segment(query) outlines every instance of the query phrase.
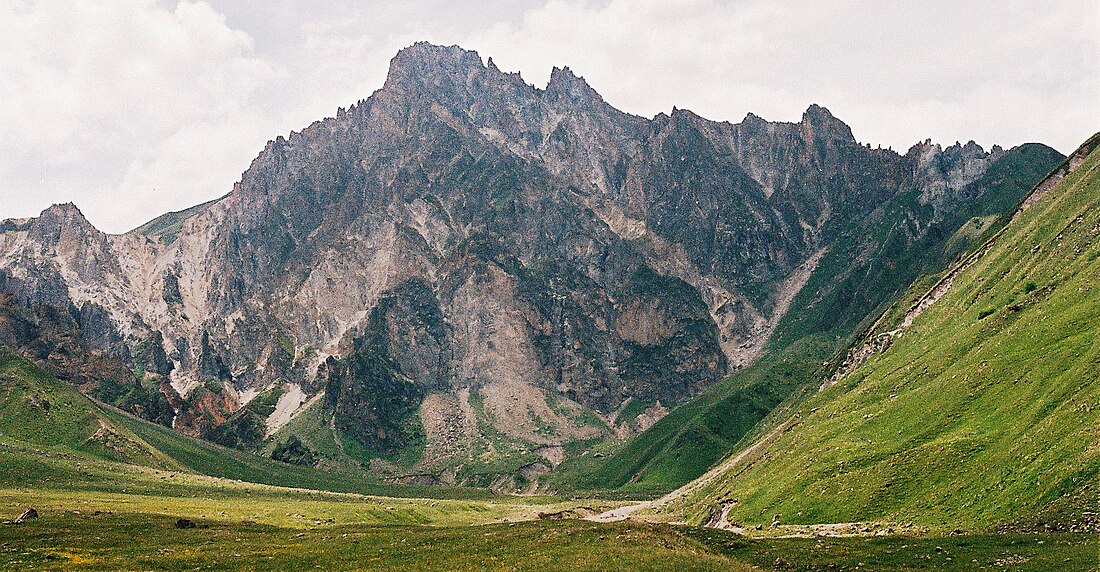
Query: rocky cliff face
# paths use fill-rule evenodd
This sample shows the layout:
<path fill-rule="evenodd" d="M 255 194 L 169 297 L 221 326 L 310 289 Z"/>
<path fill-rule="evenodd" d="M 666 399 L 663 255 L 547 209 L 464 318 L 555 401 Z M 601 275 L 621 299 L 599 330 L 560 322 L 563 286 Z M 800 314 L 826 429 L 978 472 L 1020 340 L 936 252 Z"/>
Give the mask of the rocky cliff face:
<path fill-rule="evenodd" d="M 305 409 L 336 435 L 384 457 L 371 462 L 378 471 L 455 480 L 454 465 L 511 466 L 527 479 L 560 462 L 562 445 L 625 433 L 709 386 L 757 355 L 839 227 L 869 215 L 884 198 L 915 192 L 934 218 L 962 199 L 957 193 L 997 161 L 1000 149 L 987 153 L 973 143 L 943 149 L 925 142 L 904 155 L 857 144 L 849 128 L 823 108 L 811 105 L 799 123 L 771 123 L 750 114 L 741 124 L 715 123 L 680 109 L 648 120 L 615 110 L 570 69 L 556 69 L 543 90 L 461 48 L 421 44 L 403 50 L 393 59 L 385 86 L 364 101 L 266 146 L 228 195 L 218 201 L 159 219 L 126 236 L 101 234 L 71 205 L 54 206 L 35 219 L 0 222 L 0 287 L 21 304 L 76 308 L 93 325 L 82 330 L 89 343 L 133 364 L 136 346 L 154 341 L 175 394 L 202 397 L 178 406 L 177 428 L 207 435 L 258 394 L 273 391 L 282 396 L 263 433 L 269 436 Z M 395 461 L 392 454 L 412 448 L 416 453 Z"/>

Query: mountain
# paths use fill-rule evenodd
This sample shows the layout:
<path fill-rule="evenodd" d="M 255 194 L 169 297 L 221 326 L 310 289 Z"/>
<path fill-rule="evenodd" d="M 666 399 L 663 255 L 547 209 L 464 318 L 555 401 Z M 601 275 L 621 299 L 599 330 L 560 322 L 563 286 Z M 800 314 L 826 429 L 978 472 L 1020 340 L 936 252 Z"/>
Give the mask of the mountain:
<path fill-rule="evenodd" d="M 1061 156 L 1043 145 L 986 151 L 972 142 L 944 148 L 925 141 L 904 155 L 858 143 L 848 127 L 823 107 L 811 105 L 798 123 L 771 123 L 751 114 L 738 124 L 709 121 L 683 109 L 647 119 L 617 111 L 568 68 L 555 69 L 543 90 L 466 50 L 419 43 L 396 54 L 383 88 L 335 116 L 268 143 L 229 194 L 218 200 L 159 218 L 122 236 L 101 234 L 72 204 L 50 207 L 37 218 L 0 222 L 0 287 L 25 314 L 47 307 L 74 317 L 81 343 L 128 366 L 140 387 L 160 389 L 176 430 L 246 449 L 283 453 L 325 469 L 358 468 L 408 482 L 477 484 L 509 489 L 528 488 L 566 458 L 579 458 L 596 443 L 612 442 L 650 427 L 676 406 L 715 387 L 727 374 L 753 364 L 783 332 L 853 327 L 936 260 L 961 252 Z M 794 389 L 783 384 L 732 398 L 752 411 L 737 424 L 751 426 Z M 811 297 L 810 325 L 776 329 L 799 297 Z M 45 366 L 63 359 L 27 353 Z M 959 231 L 972 216 L 980 217 L 973 231 Z M 937 244 L 937 257 L 924 257 L 929 244 Z"/>
<path fill-rule="evenodd" d="M 778 426 L 780 430 L 740 462 L 733 463 L 675 503 L 674 509 L 694 520 L 725 526 L 766 524 L 778 513 L 784 523 L 905 522 L 938 529 L 999 527 L 1087 532 L 1100 530 L 1096 511 L 1100 487 L 1100 348 L 1095 342 L 1100 306 L 1100 137 L 1097 133 L 1028 197 L 1012 222 L 936 283 L 923 289 L 905 311 L 893 313 L 870 331 L 865 344 L 855 346 L 840 370 Z"/>
<path fill-rule="evenodd" d="M 819 380 L 838 368 L 848 349 L 886 309 L 907 302 L 903 296 L 911 285 L 932 281 L 955 260 L 1000 230 L 1032 189 L 1063 157 L 1044 145 L 1028 144 L 1010 150 L 980 177 L 967 185 L 960 194 L 974 198 L 937 218 L 912 193 L 895 195 L 883 203 L 872 215 L 841 229 L 790 306 L 797 309 L 783 315 L 760 358 L 698 397 L 676 409 L 645 432 L 632 438 L 601 461 L 580 459 L 560 473 L 557 486 L 592 490 L 612 487 L 635 494 L 664 493 L 697 478 L 741 444 L 746 445 L 771 427 L 764 419 L 779 418 L 818 388 Z"/>

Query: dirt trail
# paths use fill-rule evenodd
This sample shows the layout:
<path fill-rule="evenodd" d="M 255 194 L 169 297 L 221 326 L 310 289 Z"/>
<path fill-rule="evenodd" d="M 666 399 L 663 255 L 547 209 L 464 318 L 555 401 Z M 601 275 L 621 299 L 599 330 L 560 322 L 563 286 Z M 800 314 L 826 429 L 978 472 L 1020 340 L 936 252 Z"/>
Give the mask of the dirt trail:
<path fill-rule="evenodd" d="M 701 476 L 658 499 L 628 505 L 587 517 L 586 520 L 602 522 L 610 522 L 624 520 L 628 518 L 637 511 L 664 506 L 675 500 L 704 486 L 726 472 L 732 467 L 756 452 L 790 426 L 795 419 L 792 417 L 774 429 L 745 450 L 714 467 Z"/>

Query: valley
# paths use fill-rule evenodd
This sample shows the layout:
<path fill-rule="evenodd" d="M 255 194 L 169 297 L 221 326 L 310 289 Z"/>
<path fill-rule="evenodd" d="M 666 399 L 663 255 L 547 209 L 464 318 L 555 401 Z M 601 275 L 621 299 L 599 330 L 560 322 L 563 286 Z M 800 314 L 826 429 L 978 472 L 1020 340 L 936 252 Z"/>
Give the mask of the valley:
<path fill-rule="evenodd" d="M 569 68 L 555 68 L 543 89 L 463 48 L 418 42 L 394 56 L 382 88 L 333 116 L 268 142 L 228 194 L 115 235 L 99 231 L 73 203 L 53 205 L 36 217 L 0 220 L 0 568 L 16 570 L 671 570 L 1097 570 L 1100 558 L 1100 133 L 1067 156 L 1039 142 L 1011 147 L 921 142 L 901 153 L 857 141 L 848 125 L 815 103 L 795 122 L 770 122 L 750 113 L 739 123 L 713 121 L 681 108 L 646 119 L 616 109 Z"/>

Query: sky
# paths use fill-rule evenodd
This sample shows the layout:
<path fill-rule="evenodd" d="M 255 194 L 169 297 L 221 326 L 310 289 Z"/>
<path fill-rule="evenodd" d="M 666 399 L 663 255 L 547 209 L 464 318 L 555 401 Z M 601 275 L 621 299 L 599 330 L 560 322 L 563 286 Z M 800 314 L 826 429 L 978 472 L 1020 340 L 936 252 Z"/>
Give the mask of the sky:
<path fill-rule="evenodd" d="M 108 232 L 124 232 L 165 212 L 182 209 L 227 193 L 268 140 L 302 128 L 370 95 L 383 84 L 389 61 L 398 50 L 419 40 L 462 46 L 544 88 L 553 66 L 569 66 L 615 107 L 647 118 L 678 106 L 714 120 L 739 121 L 749 112 L 774 121 L 798 121 L 811 102 L 823 105 L 848 124 L 859 141 L 903 151 L 928 137 L 945 145 L 973 139 L 987 148 L 1038 141 L 1067 153 L 1100 127 L 1100 3 L 1096 0 L 1032 1 L 880 1 L 674 0 L 659 2 L 616 0 L 435 0 L 418 2 L 247 0 L 2 0 L 0 8 L 0 186 L 0 218 L 34 216 L 52 203 L 75 202 L 95 226 Z"/>

